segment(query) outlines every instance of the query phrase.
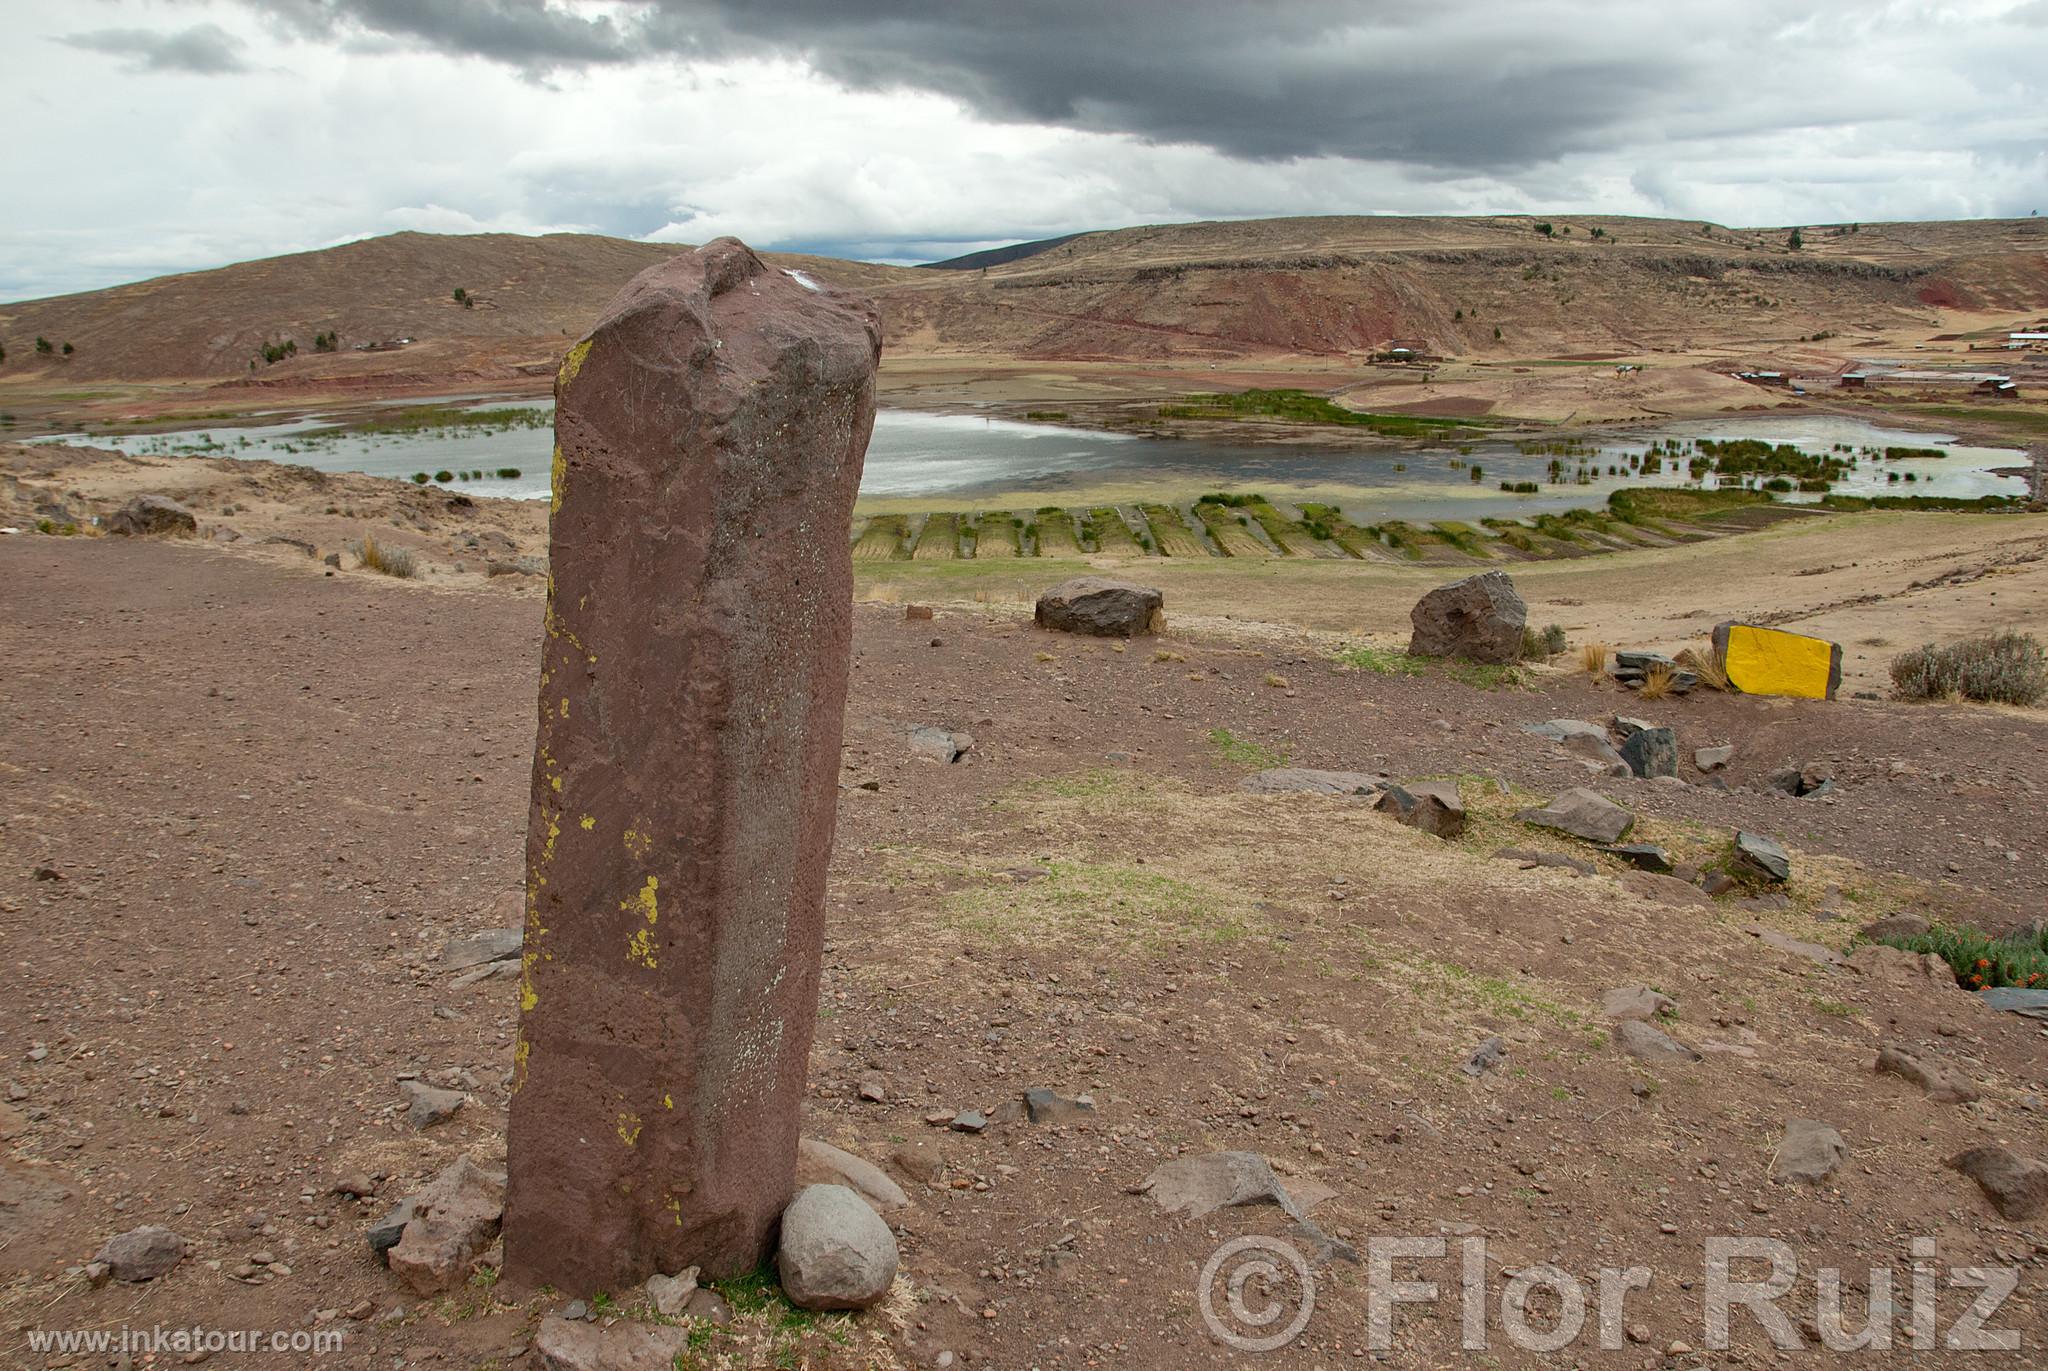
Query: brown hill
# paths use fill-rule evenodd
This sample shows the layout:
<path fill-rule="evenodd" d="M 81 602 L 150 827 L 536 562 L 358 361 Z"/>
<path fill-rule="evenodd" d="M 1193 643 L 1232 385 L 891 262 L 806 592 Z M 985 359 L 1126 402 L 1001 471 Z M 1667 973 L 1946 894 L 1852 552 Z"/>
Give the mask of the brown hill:
<path fill-rule="evenodd" d="M 1349 356 L 1408 339 L 1430 351 L 1479 358 L 1773 346 L 1819 333 L 1880 335 L 1937 321 L 1937 310 L 2026 311 L 2048 307 L 2048 223 L 2032 220 L 1810 227 L 1796 253 L 1785 229 L 1730 229 L 1691 221 L 1555 216 L 1545 235 L 1529 215 L 1479 218 L 1325 217 L 1155 226 L 1081 235 L 1031 256 L 977 270 L 929 271 L 783 254 L 776 261 L 881 298 L 891 352 L 1061 360 Z M 560 349 L 634 273 L 677 248 L 588 235 L 403 235 L 0 308 L 0 339 L 9 354 L 0 378 L 85 380 L 236 376 L 265 385 L 340 384 L 544 374 Z M 314 356 L 313 336 L 332 329 L 341 337 L 337 356 Z M 356 352 L 355 345 L 408 337 L 419 341 L 396 352 Z M 76 345 L 71 356 L 34 354 L 35 336 Z M 291 339 L 298 353 L 268 366 L 262 348 Z"/>

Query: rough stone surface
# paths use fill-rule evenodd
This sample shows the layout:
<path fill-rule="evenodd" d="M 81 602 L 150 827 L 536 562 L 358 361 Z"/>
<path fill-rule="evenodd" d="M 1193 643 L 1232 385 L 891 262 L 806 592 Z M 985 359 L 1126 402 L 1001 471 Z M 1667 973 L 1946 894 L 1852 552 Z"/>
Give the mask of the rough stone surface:
<path fill-rule="evenodd" d="M 1477 1078 L 1498 1067 L 1507 1057 L 1507 1048 L 1503 1038 L 1494 1035 L 1481 1042 L 1461 1065 L 1460 1071 L 1469 1077 Z"/>
<path fill-rule="evenodd" d="M 645 1284 L 645 1291 L 649 1302 L 659 1314 L 671 1317 L 680 1315 L 697 1288 L 698 1268 L 692 1267 L 672 1276 L 661 1274 L 652 1275 Z"/>
<path fill-rule="evenodd" d="M 388 1254 L 402 1238 L 405 1228 L 415 1215 L 417 1204 L 415 1197 L 406 1197 L 396 1204 L 366 1230 L 365 1237 L 372 1254 L 380 1264 L 388 1265 Z"/>
<path fill-rule="evenodd" d="M 443 954 L 443 967 L 448 970 L 463 970 L 485 964 L 515 959 L 519 956 L 522 945 L 522 930 L 515 928 L 493 929 L 453 939 L 447 944 Z"/>
<path fill-rule="evenodd" d="M 1298 1197 L 1282 1184 L 1263 1155 L 1246 1151 L 1224 1151 L 1174 1159 L 1156 1168 L 1139 1188 L 1166 1212 L 1190 1219 L 1200 1218 L 1218 1209 L 1262 1203 L 1274 1203 L 1298 1222 L 1304 1221 L 1308 1208 L 1336 1193 L 1324 1187 L 1301 1187 L 1304 1196 Z"/>
<path fill-rule="evenodd" d="M 1711 908 L 1714 902 L 1700 889 L 1676 877 L 1645 870 L 1634 870 L 1622 874 L 1619 879 L 1621 886 L 1632 894 L 1649 901 L 1681 907 Z"/>
<path fill-rule="evenodd" d="M 852 580 L 847 528 L 873 420 L 880 323 L 868 302 L 804 284 L 727 238 L 640 273 L 568 355 L 558 375 L 550 566 L 527 850 L 527 943 L 509 1134 L 505 1276 L 576 1293 L 633 1288 L 652 1274 L 698 1264 L 713 1279 L 757 1268 L 792 1187 L 820 967 L 823 897 L 835 819 L 850 645 Z"/>
<path fill-rule="evenodd" d="M 1765 836 L 1740 830 L 1735 836 L 1735 861 L 1740 869 L 1774 882 L 1784 882 L 1790 879 L 1791 870 L 1789 854 L 1778 842 Z"/>
<path fill-rule="evenodd" d="M 1608 990 L 1603 998 L 1602 1012 L 1606 1017 L 1617 1020 L 1650 1021 L 1659 1015 L 1677 1009 L 1672 999 L 1646 986 L 1639 985 Z"/>
<path fill-rule="evenodd" d="M 406 1081 L 401 1083 L 402 1092 L 407 1100 L 407 1120 L 415 1129 L 426 1129 L 444 1122 L 455 1115 L 466 1103 L 466 1096 L 460 1091 L 434 1088 L 417 1081 Z"/>
<path fill-rule="evenodd" d="M 1517 816 L 1522 822 L 1559 831 L 1597 843 L 1612 844 L 1619 842 L 1633 825 L 1634 815 L 1595 792 L 1585 788 L 1574 788 L 1561 793 L 1543 807 L 1523 811 Z"/>
<path fill-rule="evenodd" d="M 911 729 L 908 736 L 909 745 L 913 754 L 925 760 L 948 764 L 956 762 L 972 748 L 974 740 L 971 735 L 930 726 L 919 726 Z"/>
<path fill-rule="evenodd" d="M 904 1191 L 880 1168 L 858 1156 L 816 1139 L 801 1139 L 795 1180 L 799 1188 L 811 1185 L 838 1185 L 852 1190 L 879 1213 L 904 1208 L 910 1202 Z"/>
<path fill-rule="evenodd" d="M 1677 776 L 1678 752 L 1675 731 L 1664 727 L 1644 727 L 1631 732 L 1621 746 L 1620 753 L 1636 776 L 1646 778 Z"/>
<path fill-rule="evenodd" d="M 1798 939 L 1766 925 L 1752 924 L 1744 930 L 1774 949 L 1802 957 L 1819 965 L 1839 968 L 1848 966 L 1848 960 L 1833 949 L 1820 944 Z"/>
<path fill-rule="evenodd" d="M 1867 945 L 1854 950 L 1847 958 L 1848 968 L 1877 982 L 1900 987 L 1954 988 L 1956 984 L 1953 972 L 1946 961 L 1932 953 L 1915 953 L 1884 945 Z"/>
<path fill-rule="evenodd" d="M 125 1232 L 108 1239 L 95 1259 L 106 1266 L 114 1280 L 130 1283 L 146 1282 L 163 1276 L 177 1266 L 184 1253 L 184 1239 L 170 1229 L 160 1226 L 145 1226 Z"/>
<path fill-rule="evenodd" d="M 1633 774 L 1632 768 L 1621 751 L 1617 750 L 1604 734 L 1573 733 L 1565 736 L 1559 743 L 1563 751 L 1593 763 L 1606 774 L 1620 776 Z"/>
<path fill-rule="evenodd" d="M 1732 760 L 1734 749 L 1728 745 L 1697 748 L 1694 753 L 1694 763 L 1697 769 L 1703 773 L 1709 773 L 1721 770 Z"/>
<path fill-rule="evenodd" d="M 624 1320 L 605 1326 L 551 1315 L 543 1319 L 534 1339 L 533 1350 L 543 1371 L 669 1371 L 690 1347 L 689 1328 Z"/>
<path fill-rule="evenodd" d="M 1466 815 L 1455 781 L 1435 780 L 1388 786 L 1375 802 L 1374 808 L 1404 824 L 1446 839 L 1458 837 L 1465 829 Z"/>
<path fill-rule="evenodd" d="M 1131 637 L 1157 633 L 1163 625 L 1163 593 L 1156 589 L 1105 577 L 1083 576 L 1070 579 L 1044 592 L 1036 601 L 1035 621 L 1041 628 L 1100 636 Z"/>
<path fill-rule="evenodd" d="M 1643 1022 L 1631 1019 L 1620 1021 L 1615 1031 L 1615 1041 L 1626 1054 L 1638 1060 L 1655 1065 L 1695 1063 L 1702 1060 L 1699 1053 Z"/>
<path fill-rule="evenodd" d="M 483 1170 L 466 1155 L 459 1157 L 411 1199 L 413 1213 L 396 1245 L 386 1254 L 389 1267 L 414 1295 L 427 1296 L 447 1291 L 467 1279 L 472 1262 L 496 1239 L 501 1229 L 506 1196 L 504 1175 Z"/>
<path fill-rule="evenodd" d="M 1896 1075 L 1921 1087 L 1929 1100 L 1940 1103 L 1965 1103 L 1979 1099 L 1979 1092 L 1968 1076 L 1954 1066 L 1931 1054 L 1915 1053 L 1896 1045 L 1886 1045 L 1880 1049 L 1874 1068 L 1878 1073 Z"/>
<path fill-rule="evenodd" d="M 1428 593 L 1411 610 L 1412 635 L 1408 651 L 1413 656 L 1454 657 L 1485 663 L 1512 663 L 1520 660 L 1527 617 L 1526 605 L 1505 572 L 1491 571 L 1447 584 Z"/>
<path fill-rule="evenodd" d="M 1966 1151 L 1949 1160 L 1948 1166 L 1975 1180 L 2002 1217 L 2015 1222 L 2032 1218 L 2048 1207 L 2048 1165 L 2022 1157 L 2003 1146 L 1985 1145 Z"/>
<path fill-rule="evenodd" d="M 1026 1090 L 1022 1097 L 1026 1117 L 1033 1124 L 1063 1123 L 1092 1118 L 1095 1113 L 1095 1106 L 1091 1097 L 1085 1095 L 1071 1098 L 1061 1095 L 1050 1089 L 1040 1087 Z"/>
<path fill-rule="evenodd" d="M 145 494 L 135 497 L 104 519 L 102 526 L 106 533 L 125 536 L 171 535 L 182 536 L 196 533 L 197 519 L 191 510 L 163 495 Z"/>
<path fill-rule="evenodd" d="M 1819 1184 L 1833 1175 L 1847 1158 L 1849 1149 L 1838 1131 L 1823 1121 L 1796 1119 L 1788 1122 L 1772 1167 L 1772 1177 L 1781 1183 Z"/>
<path fill-rule="evenodd" d="M 1623 844 L 1607 846 L 1604 850 L 1643 871 L 1660 874 L 1670 874 L 1674 868 L 1667 851 L 1660 846 L 1652 844 Z"/>
<path fill-rule="evenodd" d="M 1263 794 L 1284 793 L 1307 793 L 1352 796 L 1371 796 L 1383 788 L 1387 783 L 1383 776 L 1361 772 L 1296 768 L 1272 768 L 1255 773 L 1240 782 L 1240 789 L 1247 793 Z"/>
<path fill-rule="evenodd" d="M 1923 936 L 1931 930 L 1929 921 L 1917 915 L 1895 915 L 1873 921 L 1862 928 L 1859 933 L 1866 940 L 1875 941 Z"/>
<path fill-rule="evenodd" d="M 812 1185 L 801 1190 L 783 1213 L 777 1265 L 785 1294 L 797 1307 L 814 1310 L 865 1309 L 885 1297 L 895 1277 L 898 1263 L 897 1243 L 891 1230 L 859 1196 L 844 1186 Z"/>

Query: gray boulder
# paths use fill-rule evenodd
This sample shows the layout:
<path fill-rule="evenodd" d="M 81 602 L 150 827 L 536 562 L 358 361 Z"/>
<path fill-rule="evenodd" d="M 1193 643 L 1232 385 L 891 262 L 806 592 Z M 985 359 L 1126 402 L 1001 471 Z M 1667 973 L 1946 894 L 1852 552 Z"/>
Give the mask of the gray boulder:
<path fill-rule="evenodd" d="M 916 726 L 909 731 L 908 740 L 912 753 L 921 759 L 946 764 L 955 763 L 972 748 L 974 741 L 971 735 L 928 726 Z"/>
<path fill-rule="evenodd" d="M 1240 790 L 1252 794 L 1305 793 L 1350 796 L 1371 796 L 1387 784 L 1383 776 L 1361 772 L 1299 768 L 1272 768 L 1255 773 L 1240 782 Z"/>
<path fill-rule="evenodd" d="M 1388 786 L 1375 802 L 1374 808 L 1404 824 L 1446 839 L 1455 838 L 1465 830 L 1466 814 L 1455 781 L 1435 780 Z"/>
<path fill-rule="evenodd" d="M 1631 732 L 1620 747 L 1620 754 L 1636 776 L 1644 778 L 1677 776 L 1678 754 L 1675 731 L 1667 727 L 1644 727 Z"/>
<path fill-rule="evenodd" d="M 95 1260 L 107 1267 L 113 1279 L 130 1283 L 146 1282 L 163 1276 L 175 1268 L 184 1255 L 185 1242 L 178 1234 L 163 1226 L 144 1226 L 114 1236 L 104 1244 Z"/>
<path fill-rule="evenodd" d="M 1987 1145 L 1970 1149 L 1949 1160 L 1947 1166 L 1975 1180 L 2002 1217 L 2015 1222 L 2030 1219 L 2048 1205 L 2048 1166 L 2020 1156 L 2004 1146 Z"/>
<path fill-rule="evenodd" d="M 669 1371 L 690 1348 L 690 1329 L 623 1319 L 605 1326 L 551 1314 L 542 1320 L 532 1346 L 542 1371 Z"/>
<path fill-rule="evenodd" d="M 1163 593 L 1156 589 L 1102 577 L 1084 576 L 1067 580 L 1043 593 L 1036 602 L 1035 621 L 1040 627 L 1060 631 L 1125 638 L 1157 633 L 1163 628 Z"/>
<path fill-rule="evenodd" d="M 1491 571 L 1447 584 L 1428 593 L 1411 610 L 1412 635 L 1408 651 L 1412 656 L 1455 657 L 1486 663 L 1512 663 L 1520 660 L 1527 619 L 1526 605 L 1505 572 Z"/>
<path fill-rule="evenodd" d="M 447 970 L 462 970 L 481 965 L 518 958 L 522 949 L 522 930 L 517 927 L 487 930 L 449 940 L 444 949 L 443 964 Z"/>
<path fill-rule="evenodd" d="M 1880 1051 L 1874 1067 L 1878 1073 L 1896 1075 L 1921 1087 L 1929 1100 L 1939 1103 L 1966 1103 L 1979 1099 L 1979 1093 L 1969 1077 L 1950 1064 L 1931 1054 L 1916 1054 L 1896 1045 L 1885 1045 Z"/>
<path fill-rule="evenodd" d="M 1662 1014 L 1677 1009 L 1672 999 L 1646 986 L 1639 985 L 1608 990 L 1603 998 L 1602 1012 L 1608 1018 L 1621 1021 L 1650 1021 Z"/>
<path fill-rule="evenodd" d="M 1715 772 L 1725 768 L 1732 758 L 1734 749 L 1731 745 L 1719 745 L 1695 749 L 1694 762 L 1697 769 L 1703 773 Z"/>
<path fill-rule="evenodd" d="M 899 1257 L 896 1239 L 888 1226 L 853 1190 L 837 1185 L 812 1185 L 804 1187 L 783 1213 L 777 1267 L 785 1293 L 796 1307 L 813 1310 L 862 1309 L 876 1304 L 887 1294 L 896 1276 Z"/>
<path fill-rule="evenodd" d="M 1516 817 L 1522 822 L 1559 831 L 1596 843 L 1611 844 L 1619 842 L 1634 824 L 1633 814 L 1587 788 L 1572 788 L 1561 793 L 1545 806 L 1520 812 Z"/>
<path fill-rule="evenodd" d="M 1849 1149 L 1838 1131 L 1824 1122 L 1796 1118 L 1788 1123 L 1772 1168 L 1772 1178 L 1781 1183 L 1819 1184 L 1833 1175 L 1847 1158 Z"/>
<path fill-rule="evenodd" d="M 1673 864 L 1666 850 L 1659 845 L 1638 843 L 1607 846 L 1602 850 L 1631 864 L 1640 870 L 1658 874 L 1670 874 L 1673 869 Z"/>
<path fill-rule="evenodd" d="M 103 520 L 103 528 L 106 533 L 124 536 L 144 536 L 157 535 L 184 536 L 196 533 L 197 521 L 192 511 L 175 501 L 161 495 L 145 494 L 133 498 Z"/>
<path fill-rule="evenodd" d="M 1618 1023 L 1614 1036 L 1617 1045 L 1629 1056 L 1651 1065 L 1674 1065 L 1696 1063 L 1703 1059 L 1699 1053 L 1643 1022 L 1629 1018 Z"/>
<path fill-rule="evenodd" d="M 804 1137 L 799 1143 L 796 1182 L 799 1188 L 812 1185 L 844 1186 L 858 1195 L 877 1213 L 906 1207 L 910 1201 L 904 1191 L 881 1169 L 865 1159 L 819 1140 Z"/>
<path fill-rule="evenodd" d="M 1789 853 L 1778 843 L 1766 836 L 1739 830 L 1735 837 L 1735 855 L 1737 867 L 1743 871 L 1777 883 L 1788 882 L 1791 872 Z"/>

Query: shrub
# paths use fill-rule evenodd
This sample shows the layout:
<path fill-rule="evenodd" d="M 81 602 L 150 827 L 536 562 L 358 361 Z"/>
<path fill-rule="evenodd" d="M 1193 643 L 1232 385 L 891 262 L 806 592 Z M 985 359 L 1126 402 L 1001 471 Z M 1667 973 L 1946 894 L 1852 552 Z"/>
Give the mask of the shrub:
<path fill-rule="evenodd" d="M 414 483 L 423 485 L 429 482 L 430 478 L 427 472 L 422 471 L 413 473 L 411 479 Z"/>
<path fill-rule="evenodd" d="M 448 470 L 445 469 L 434 472 L 434 481 L 445 484 L 454 480 L 454 473 Z"/>
<path fill-rule="evenodd" d="M 1660 665 L 1653 665 L 1646 673 L 1638 692 L 1641 699 L 1652 701 L 1666 698 L 1671 692 L 1675 677 L 1675 673 L 1671 668 Z"/>
<path fill-rule="evenodd" d="M 514 467 L 504 467 L 498 469 L 496 474 L 501 479 L 511 480 L 521 478 L 521 469 Z"/>
<path fill-rule="evenodd" d="M 407 549 L 388 547 L 378 544 L 373 535 L 366 535 L 355 549 L 362 567 L 377 573 L 397 578 L 408 579 L 416 575 L 416 567 L 412 553 Z"/>
<path fill-rule="evenodd" d="M 1922 935 L 1881 938 L 1877 942 L 1911 952 L 1936 954 L 1949 964 L 1960 986 L 1971 991 L 1998 986 L 2048 988 L 2048 930 L 2037 930 L 1997 939 L 1976 930 L 1937 927 Z"/>
<path fill-rule="evenodd" d="M 1694 673 L 1701 684 L 1711 689 L 1726 692 L 1731 687 L 1720 657 L 1710 647 L 1704 651 L 1693 648 L 1683 649 L 1674 657 L 1679 666 Z"/>
<path fill-rule="evenodd" d="M 35 351 L 39 354 L 49 354 L 54 352 L 54 345 L 45 337 L 39 335 L 35 341 Z"/>
<path fill-rule="evenodd" d="M 1547 655 L 1556 655 L 1565 651 L 1568 645 L 1567 635 L 1561 625 L 1554 623 L 1547 626 L 1543 631 L 1544 648 Z"/>
<path fill-rule="evenodd" d="M 452 299 L 459 304 L 465 304 L 468 299 L 468 294 L 465 288 L 458 286 L 452 290 Z"/>
<path fill-rule="evenodd" d="M 2032 707 L 2048 697 L 2048 652 L 2032 635 L 2006 632 L 1977 636 L 1943 647 L 1928 644 L 1899 655 L 1889 667 L 1897 697 L 1906 700 L 1959 698 Z"/>
<path fill-rule="evenodd" d="M 1604 673 L 1611 647 L 1604 642 L 1589 642 L 1580 644 L 1579 651 L 1581 669 L 1588 675 L 1600 675 Z"/>
<path fill-rule="evenodd" d="M 71 342 L 67 341 L 61 346 L 61 351 L 63 355 L 68 356 L 72 355 L 75 350 L 74 346 Z"/>

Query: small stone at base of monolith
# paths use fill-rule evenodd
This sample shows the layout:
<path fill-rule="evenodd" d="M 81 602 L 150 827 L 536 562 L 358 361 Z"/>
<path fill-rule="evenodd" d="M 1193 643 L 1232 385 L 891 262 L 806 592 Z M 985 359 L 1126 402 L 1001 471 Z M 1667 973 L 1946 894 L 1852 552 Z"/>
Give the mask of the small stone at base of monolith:
<path fill-rule="evenodd" d="M 849 1188 L 833 1185 L 810 1185 L 801 1190 L 783 1213 L 777 1268 L 786 1296 L 799 1308 L 815 1310 L 857 1309 L 872 1306 L 886 1295 L 897 1274 L 898 1250 L 894 1234 L 866 1203 Z"/>

